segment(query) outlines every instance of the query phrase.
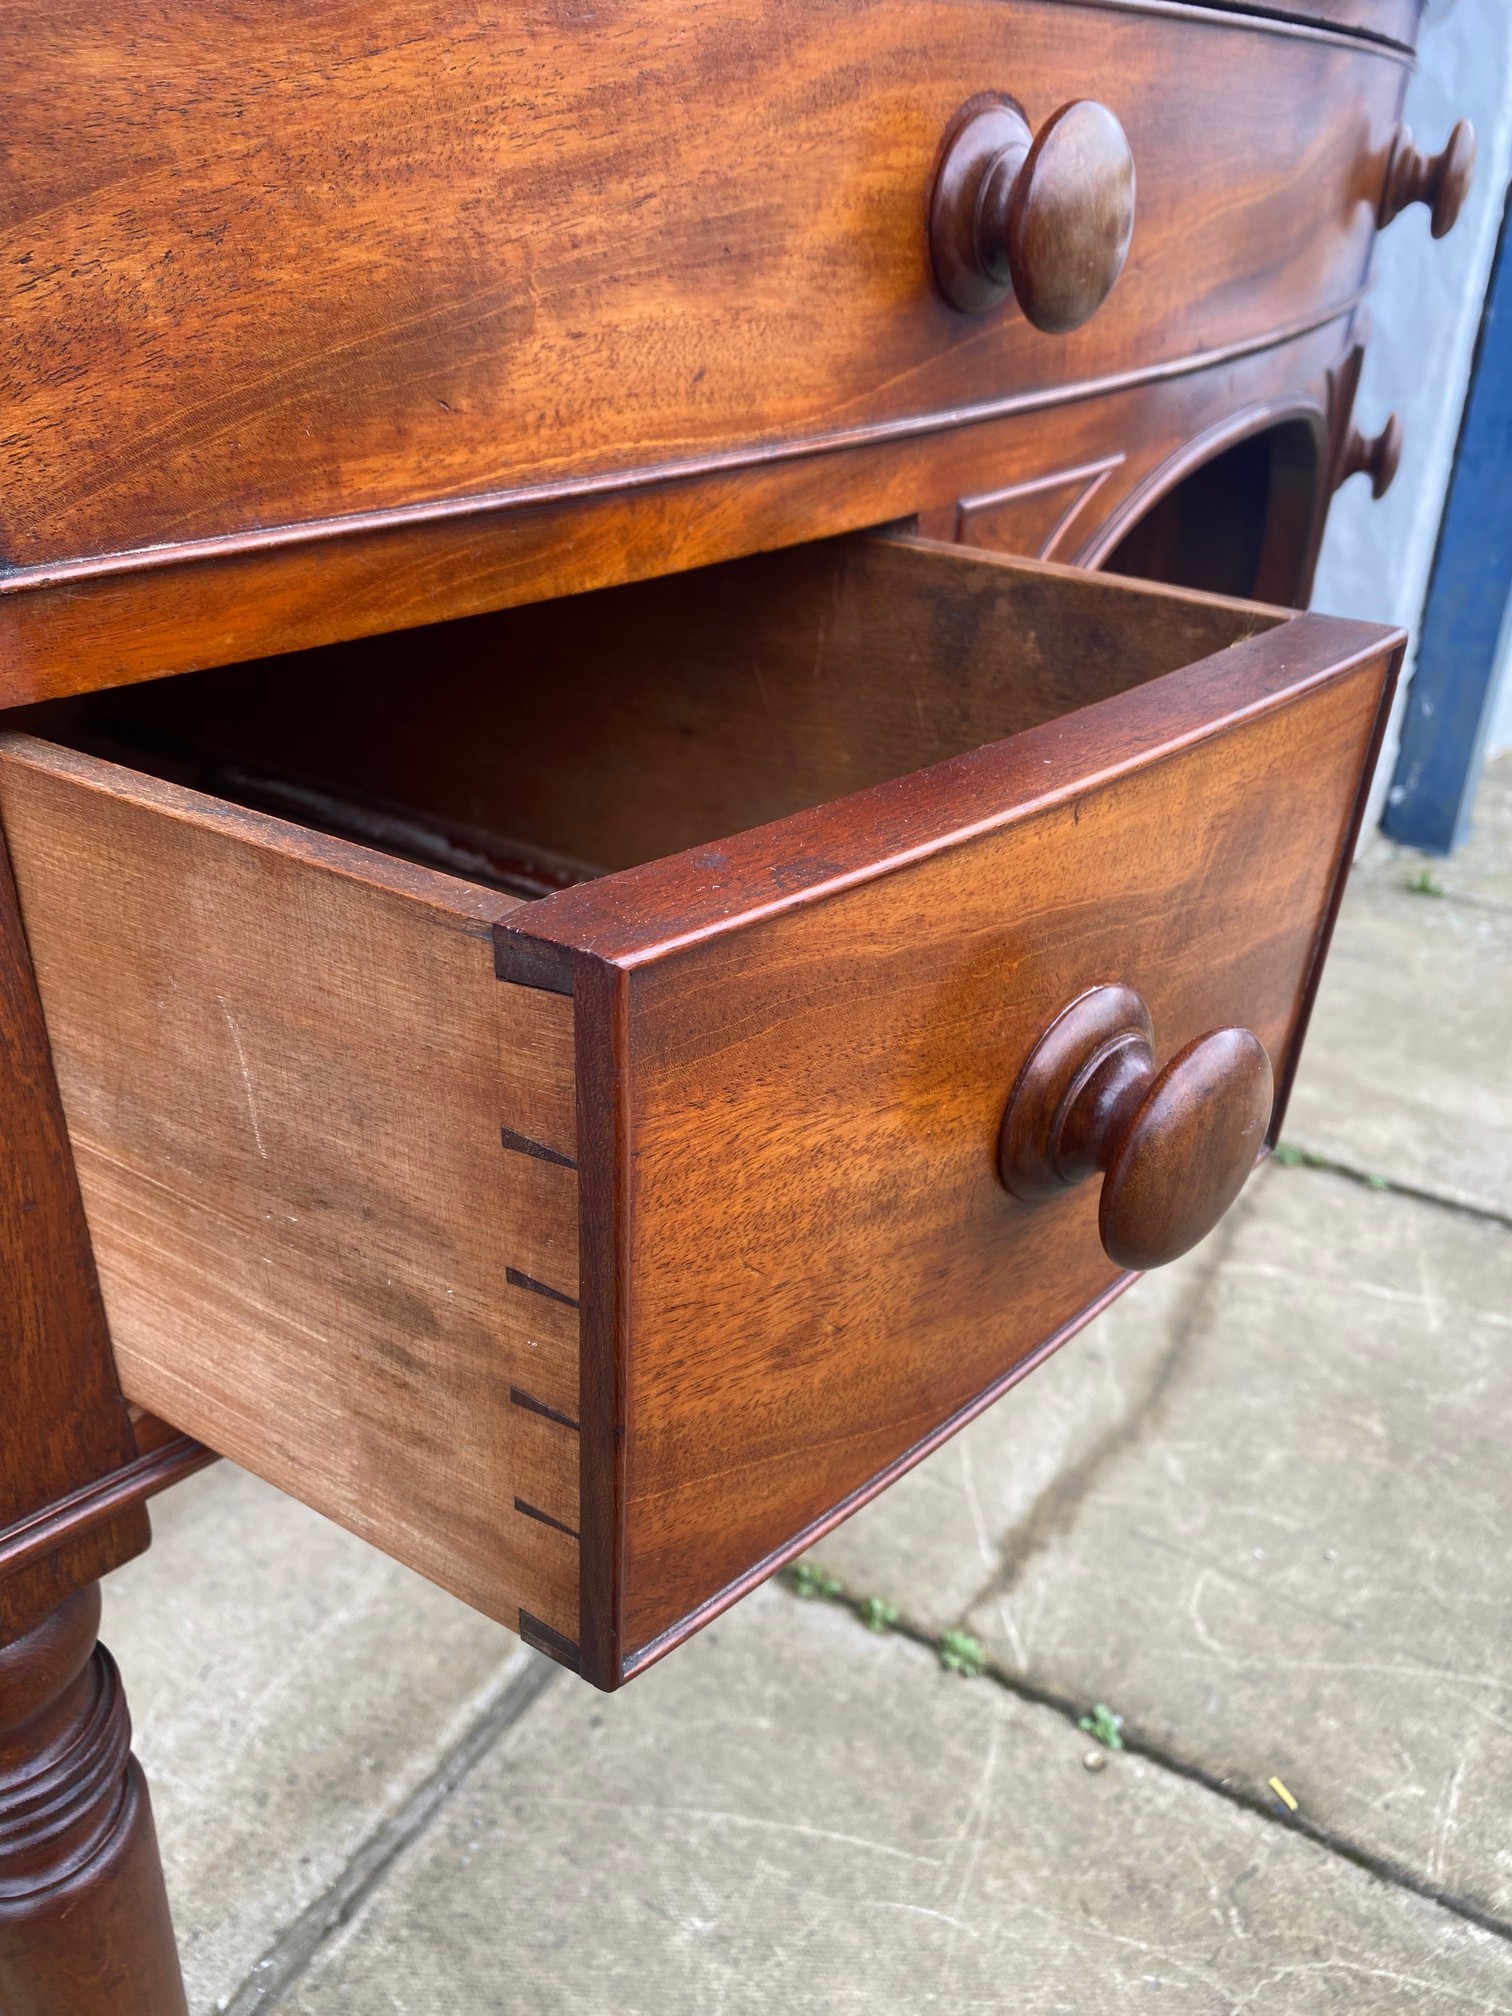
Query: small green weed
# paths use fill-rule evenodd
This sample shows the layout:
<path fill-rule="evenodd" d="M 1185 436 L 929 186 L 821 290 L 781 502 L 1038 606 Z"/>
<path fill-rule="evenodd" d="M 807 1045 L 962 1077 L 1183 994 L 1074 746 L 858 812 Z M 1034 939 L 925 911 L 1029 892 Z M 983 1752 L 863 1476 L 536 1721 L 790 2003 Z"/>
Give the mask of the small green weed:
<path fill-rule="evenodd" d="M 1407 880 L 1404 886 L 1407 892 L 1434 898 L 1442 898 L 1448 895 L 1448 890 L 1436 880 L 1431 871 L 1426 867 Z"/>
<path fill-rule="evenodd" d="M 783 1579 L 794 1594 L 804 1599 L 833 1598 L 841 1594 L 842 1584 L 826 1571 L 814 1564 L 801 1562 L 784 1571 Z"/>
<path fill-rule="evenodd" d="M 899 1613 L 895 1605 L 878 1596 L 867 1596 L 859 1607 L 859 1617 L 869 1630 L 880 1633 L 891 1630 L 897 1624 Z"/>
<path fill-rule="evenodd" d="M 1089 1713 L 1079 1718 L 1077 1728 L 1091 1735 L 1108 1750 L 1120 1750 L 1125 1746 L 1122 1735 L 1123 1717 L 1115 1713 L 1103 1702 L 1094 1704 Z"/>
<path fill-rule="evenodd" d="M 937 1643 L 937 1655 L 942 1666 L 965 1677 L 977 1677 L 984 1671 L 985 1655 L 980 1642 L 971 1634 L 953 1630 L 945 1633 Z"/>
<path fill-rule="evenodd" d="M 1326 1170 L 1356 1182 L 1373 1191 L 1389 1191 L 1393 1187 L 1390 1179 L 1375 1173 L 1358 1171 L 1350 1167 L 1333 1162 L 1326 1157 L 1286 1143 L 1280 1143 L 1272 1152 L 1273 1160 L 1281 1166 Z"/>

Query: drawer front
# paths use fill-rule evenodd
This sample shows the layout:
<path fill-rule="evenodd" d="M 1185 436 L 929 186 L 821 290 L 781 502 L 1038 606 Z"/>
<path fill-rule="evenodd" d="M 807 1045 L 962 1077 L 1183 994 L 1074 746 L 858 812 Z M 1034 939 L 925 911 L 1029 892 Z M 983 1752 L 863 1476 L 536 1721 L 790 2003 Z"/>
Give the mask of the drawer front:
<path fill-rule="evenodd" d="M 1290 341 L 1200 370 L 1144 380 L 1103 393 L 849 450 L 668 483 L 655 492 L 563 502 L 536 511 L 500 510 L 488 520 L 406 525 L 377 534 L 241 555 L 232 565 L 185 563 L 75 583 L 62 592 L 0 594 L 0 705 L 9 706 L 354 638 L 364 638 L 709 564 L 753 552 L 834 535 L 950 504 L 942 537 L 954 533 L 956 499 L 1052 481 L 1069 516 L 1052 552 L 1029 556 L 1082 561 L 1086 546 L 1166 459 L 1223 425 L 1257 426 L 1287 415 L 1312 416 L 1322 441 L 1328 372 L 1347 347 L 1349 320 L 1342 318 Z"/>
<path fill-rule="evenodd" d="M 74 0 L 13 22 L 4 113 L 10 166 L 0 202 L 8 469 L 0 551 L 17 587 L 56 564 L 218 540 L 259 547 L 289 530 L 560 497 L 869 440 L 1271 340 L 1342 309 L 1362 285 L 1405 68 L 1384 45 L 1212 11 L 1109 0 L 852 0 L 821 10 L 762 0 L 710 10 L 686 0 L 597 21 L 451 0 L 226 12 L 175 0 L 125 20 L 97 0 Z M 946 305 L 932 280 L 925 224 L 938 154 L 957 109 L 991 90 L 1015 97 L 1035 127 L 1071 97 L 1100 99 L 1127 128 L 1139 182 L 1128 267 L 1090 323 L 1066 336 L 1041 335 L 1013 311 L 963 316 Z"/>
<path fill-rule="evenodd" d="M 1238 1023 L 1258 1035 L 1273 1063 L 1282 1106 L 1391 673 L 1382 633 L 1305 618 L 935 770 L 739 839 L 552 896 L 501 927 L 501 971 L 524 976 L 551 946 L 570 949 L 577 1014 L 582 1198 L 583 1430 L 616 1458 L 584 1474 L 584 1661 L 598 1675 L 631 1673 L 938 1442 L 1094 1312 L 1121 1282 L 1099 1241 L 1094 1192 L 1027 1209 L 1005 1194 L 994 1163 L 1006 1098 L 1037 1037 L 1064 1006 L 1101 983 L 1133 986 L 1149 1006 L 1162 1059 L 1212 1029 Z M 833 583 L 829 624 L 898 628 L 898 662 L 959 662 L 963 634 L 1026 620 L 1001 571 L 933 549 L 875 545 Z M 1086 583 L 1084 651 L 1118 649 L 1101 625 L 1100 582 Z M 617 1591 L 613 1614 L 592 1614 L 593 1591 Z"/>
<path fill-rule="evenodd" d="M 1006 1100 L 1042 1029 L 1091 986 L 1121 984 L 1144 998 L 1160 1063 L 1213 1028 L 1242 1024 L 1265 1046 L 1284 1100 L 1400 638 L 1388 633 L 902 540 L 849 540 L 366 646 L 106 696 L 95 745 L 199 749 L 199 776 L 332 825 L 338 791 L 361 797 L 349 831 L 451 863 L 446 875 L 66 746 L 0 737 L 0 802 L 126 1394 L 398 1555 L 607 1687 L 627 1678 L 951 1432 L 1087 1319 L 1125 1279 L 1100 1242 L 1095 1183 L 1032 1206 L 1008 1196 L 993 1159 Z M 568 856 L 614 871 L 525 903 L 471 881 L 506 831 L 562 867 Z"/>

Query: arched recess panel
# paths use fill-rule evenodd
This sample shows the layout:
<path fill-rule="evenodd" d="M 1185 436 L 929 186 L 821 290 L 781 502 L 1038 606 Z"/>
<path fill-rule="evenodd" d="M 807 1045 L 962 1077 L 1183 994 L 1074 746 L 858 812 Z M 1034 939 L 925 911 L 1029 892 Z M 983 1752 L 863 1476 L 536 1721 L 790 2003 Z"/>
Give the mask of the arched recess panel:
<path fill-rule="evenodd" d="M 1310 593 L 1321 524 L 1325 466 L 1321 417 L 1299 415 L 1282 420 L 1231 443 L 1177 475 L 1125 530 L 1116 528 L 1084 562 L 1123 575 L 1286 606 L 1304 606 Z"/>

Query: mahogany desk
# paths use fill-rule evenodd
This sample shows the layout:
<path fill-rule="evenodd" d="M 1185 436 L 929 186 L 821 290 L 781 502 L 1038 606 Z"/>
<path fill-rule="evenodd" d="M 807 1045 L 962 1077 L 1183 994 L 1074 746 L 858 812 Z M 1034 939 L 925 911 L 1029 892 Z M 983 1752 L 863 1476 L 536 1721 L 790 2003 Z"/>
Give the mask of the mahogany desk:
<path fill-rule="evenodd" d="M 1352 420 L 1373 236 L 1410 202 L 1450 228 L 1471 174 L 1468 128 L 1424 154 L 1400 125 L 1418 0 L 860 0 L 558 5 L 61 0 L 10 21 L 4 94 L 4 502 L 0 533 L 0 989 L 3 1461 L 0 1465 L 0 1999 L 12 2016 L 170 2016 L 184 2007 L 148 1805 L 114 1665 L 96 1641 L 100 1577 L 148 1545 L 147 1496 L 223 1452 L 406 1561 L 604 1688 L 638 1672 L 996 1398 L 1144 1269 L 1203 1236 L 1277 1133 L 1383 724 L 1401 635 L 1301 614 L 1334 487 L 1392 481 L 1400 430 L 1364 438 Z"/>

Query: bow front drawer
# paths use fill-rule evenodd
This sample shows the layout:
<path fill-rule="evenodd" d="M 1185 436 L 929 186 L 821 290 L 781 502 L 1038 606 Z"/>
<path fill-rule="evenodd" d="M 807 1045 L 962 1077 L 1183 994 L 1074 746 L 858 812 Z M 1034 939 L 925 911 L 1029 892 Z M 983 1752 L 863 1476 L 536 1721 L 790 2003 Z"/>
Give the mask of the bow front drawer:
<path fill-rule="evenodd" d="M 248 9 L 169 0 L 145 9 L 73 0 L 10 11 L 0 105 L 10 165 L 0 191 L 1 373 L 8 457 L 0 561 L 25 582 L 165 559 L 170 548 L 204 558 L 302 541 L 337 519 L 355 533 L 784 462 L 847 444 L 879 451 L 926 430 L 1140 374 L 1194 369 L 1347 313 L 1362 288 L 1406 73 L 1401 50 L 1276 19 L 1120 0 L 839 0 L 819 8 L 782 0 L 672 0 L 592 14 L 484 0 L 373 0 L 361 7 L 283 0 Z M 966 239 L 930 215 L 948 143 L 969 107 L 996 98 L 1015 109 L 981 156 L 956 156 Z M 686 538 L 704 504 L 665 505 Z"/>
<path fill-rule="evenodd" d="M 0 740 L 0 800 L 126 1394 L 376 1542 L 605 1685 L 617 1684 L 940 1441 L 1087 1319 L 1137 1268 L 1172 1256 L 1214 1222 L 1273 1131 L 1296 1058 L 1400 641 L 1395 634 L 892 538 L 850 538 L 629 588 L 68 703 Z"/>

